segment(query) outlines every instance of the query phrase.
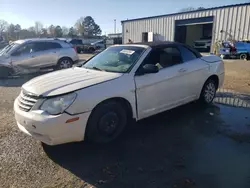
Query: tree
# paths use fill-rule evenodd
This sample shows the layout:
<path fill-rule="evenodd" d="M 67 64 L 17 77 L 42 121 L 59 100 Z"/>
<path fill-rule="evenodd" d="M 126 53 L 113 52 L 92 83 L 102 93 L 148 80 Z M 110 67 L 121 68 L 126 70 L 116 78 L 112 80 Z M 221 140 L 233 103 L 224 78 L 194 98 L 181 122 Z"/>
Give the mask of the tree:
<path fill-rule="evenodd" d="M 73 38 L 74 37 L 77 35 L 77 31 L 72 27 L 69 29 L 68 36 Z"/>
<path fill-rule="evenodd" d="M 69 29 L 67 27 L 63 26 L 62 29 L 63 36 L 67 36 L 69 32 Z"/>
<path fill-rule="evenodd" d="M 90 16 L 88 16 L 83 18 L 84 17 L 79 18 L 76 23 L 75 26 L 76 29 L 78 34 L 84 36 L 88 36 L 86 37 L 101 35 L 101 31 L 102 32 L 99 25 L 95 23 L 94 19 Z"/>
<path fill-rule="evenodd" d="M 1 36 L 2 32 L 6 31 L 8 26 L 8 23 L 4 20 L 0 20 L 0 34 Z"/>
<path fill-rule="evenodd" d="M 83 35 L 84 31 L 84 27 L 83 22 L 84 24 L 84 19 L 85 18 L 81 17 L 76 21 L 75 25 L 75 29 L 77 33 L 77 34 L 82 35 Z"/>
<path fill-rule="evenodd" d="M 55 29 L 55 37 L 62 37 L 63 34 L 62 29 L 60 26 L 56 26 Z"/>
<path fill-rule="evenodd" d="M 101 35 L 101 31 L 102 32 L 99 25 L 96 24 L 94 20 L 91 16 L 88 16 L 84 18 L 84 23 L 83 21 L 84 29 L 84 33 L 88 35 L 89 36 L 94 36 Z"/>
<path fill-rule="evenodd" d="M 37 21 L 35 23 L 35 31 L 37 35 L 39 35 L 41 31 L 42 27 L 43 29 L 43 24 L 41 22 Z"/>
<path fill-rule="evenodd" d="M 8 27 L 7 29 L 8 37 L 9 40 L 15 40 L 16 38 L 15 29 L 15 25 L 11 23 Z"/>
<path fill-rule="evenodd" d="M 30 27 L 28 28 L 29 34 L 30 37 L 34 37 L 37 36 L 35 31 L 35 27 Z"/>
<path fill-rule="evenodd" d="M 42 28 L 41 30 L 40 37 L 47 37 L 48 36 L 47 29 L 46 28 Z"/>
<path fill-rule="evenodd" d="M 21 30 L 21 26 L 18 24 L 17 23 L 14 27 L 14 31 L 16 35 L 16 39 L 19 39 L 21 37 L 19 35 Z"/>
<path fill-rule="evenodd" d="M 54 25 L 50 25 L 48 28 L 48 34 L 52 37 L 56 36 L 55 35 L 55 26 Z"/>

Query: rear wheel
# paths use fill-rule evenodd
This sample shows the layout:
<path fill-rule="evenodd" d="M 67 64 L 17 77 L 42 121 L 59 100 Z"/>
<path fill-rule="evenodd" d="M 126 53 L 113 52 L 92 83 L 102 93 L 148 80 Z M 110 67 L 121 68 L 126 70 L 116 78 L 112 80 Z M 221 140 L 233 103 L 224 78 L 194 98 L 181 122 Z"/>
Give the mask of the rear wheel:
<path fill-rule="evenodd" d="M 73 61 L 69 58 L 62 58 L 58 61 L 57 68 L 58 69 L 64 69 L 72 67 L 73 63 Z"/>
<path fill-rule="evenodd" d="M 98 106 L 96 108 L 92 113 L 89 119 L 87 126 L 86 135 L 87 139 L 91 141 L 92 142 L 101 144 L 103 143 L 107 143 L 115 139 L 121 134 L 124 129 L 126 125 L 128 120 L 127 115 L 127 113 L 125 109 L 121 104 L 114 101 L 112 101 L 105 103 L 101 104 Z"/>
<path fill-rule="evenodd" d="M 201 103 L 205 104 L 209 104 L 212 103 L 214 98 L 215 98 L 216 94 L 217 86 L 216 82 L 212 79 L 210 79 L 206 81 L 203 87 L 202 91 L 200 95 L 200 99 L 199 99 Z"/>
<path fill-rule="evenodd" d="M 247 60 L 248 56 L 247 54 L 243 53 L 244 54 L 240 54 L 240 59 L 243 60 Z"/>

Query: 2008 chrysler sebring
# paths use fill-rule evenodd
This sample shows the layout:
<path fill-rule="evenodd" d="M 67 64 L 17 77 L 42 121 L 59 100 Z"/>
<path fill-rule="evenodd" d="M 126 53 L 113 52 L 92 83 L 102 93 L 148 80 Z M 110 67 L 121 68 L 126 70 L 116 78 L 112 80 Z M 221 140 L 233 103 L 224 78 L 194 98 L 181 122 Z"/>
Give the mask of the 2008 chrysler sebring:
<path fill-rule="evenodd" d="M 96 143 L 106 143 L 116 138 L 123 130 L 130 118 L 139 120 L 181 105 L 197 100 L 203 103 L 208 104 L 212 102 L 215 96 L 217 88 L 222 85 L 224 78 L 224 63 L 218 56 L 202 56 L 196 51 L 185 45 L 173 42 L 154 42 L 156 43 L 134 44 L 112 46 L 90 59 L 82 66 L 54 72 L 33 79 L 22 86 L 21 92 L 14 104 L 15 116 L 17 124 L 21 131 L 49 145 L 55 145 L 70 142 L 81 141 L 87 138 L 89 140 Z"/>

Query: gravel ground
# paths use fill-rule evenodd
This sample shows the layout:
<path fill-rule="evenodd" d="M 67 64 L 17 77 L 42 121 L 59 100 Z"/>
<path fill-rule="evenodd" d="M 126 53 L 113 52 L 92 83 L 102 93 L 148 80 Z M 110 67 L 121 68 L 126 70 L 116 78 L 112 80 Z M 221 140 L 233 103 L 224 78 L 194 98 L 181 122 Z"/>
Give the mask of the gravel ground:
<path fill-rule="evenodd" d="M 120 139 L 109 145 L 100 147 L 91 145 L 87 143 L 75 143 L 51 147 L 44 145 L 19 131 L 14 120 L 13 107 L 13 102 L 20 92 L 20 86 L 31 77 L 27 77 L 22 79 L 0 80 L 0 187 L 7 188 L 21 187 L 26 188 L 36 187 L 53 188 L 70 187 L 74 188 L 93 187 L 195 187 L 209 188 L 224 187 L 230 188 L 240 187 L 250 187 L 250 119 L 249 98 L 228 90 L 232 97 L 247 103 L 244 108 L 234 108 L 230 102 L 226 105 L 216 104 L 208 108 L 201 108 L 195 104 L 190 104 L 153 117 L 135 124 L 137 126 L 130 126 Z M 224 88 L 250 93 L 250 62 L 240 61 L 225 61 L 226 73 Z M 91 56 L 80 55 L 81 59 L 86 59 Z M 221 103 L 228 103 L 228 100 L 216 100 Z"/>

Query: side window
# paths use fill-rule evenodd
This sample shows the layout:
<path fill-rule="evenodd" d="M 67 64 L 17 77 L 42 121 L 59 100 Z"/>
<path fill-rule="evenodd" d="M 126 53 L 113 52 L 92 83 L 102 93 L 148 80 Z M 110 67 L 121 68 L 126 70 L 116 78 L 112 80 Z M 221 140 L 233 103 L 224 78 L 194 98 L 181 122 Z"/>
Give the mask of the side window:
<path fill-rule="evenodd" d="M 142 64 L 143 65 L 148 64 L 152 64 L 156 65 L 159 69 L 163 69 L 164 68 L 169 67 L 182 63 L 182 60 L 180 52 L 177 48 L 173 47 L 163 47 L 165 48 L 161 48 L 153 49 L 148 56 L 147 56 Z"/>
<path fill-rule="evenodd" d="M 73 41 L 72 39 L 70 43 L 75 45 L 80 44 L 82 44 L 82 41 L 77 39 L 73 39 Z"/>
<path fill-rule="evenodd" d="M 55 49 L 62 48 L 60 44 L 55 42 L 48 42 L 47 44 L 47 48 L 50 49 Z"/>
<path fill-rule="evenodd" d="M 25 44 L 18 49 L 12 54 L 13 56 L 24 55 L 29 54 L 35 51 L 34 43 L 28 43 L 30 44 Z"/>
<path fill-rule="evenodd" d="M 179 46 L 179 47 L 183 61 L 184 62 L 190 61 L 196 59 L 197 57 L 194 53 L 187 48 L 182 46 Z"/>
<path fill-rule="evenodd" d="M 180 52 L 177 48 L 173 47 L 167 47 L 165 48 L 159 49 L 158 56 L 159 56 L 159 60 L 157 61 L 160 61 L 156 64 L 159 68 L 160 69 L 173 66 L 178 64 L 182 63 L 182 60 Z"/>

